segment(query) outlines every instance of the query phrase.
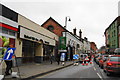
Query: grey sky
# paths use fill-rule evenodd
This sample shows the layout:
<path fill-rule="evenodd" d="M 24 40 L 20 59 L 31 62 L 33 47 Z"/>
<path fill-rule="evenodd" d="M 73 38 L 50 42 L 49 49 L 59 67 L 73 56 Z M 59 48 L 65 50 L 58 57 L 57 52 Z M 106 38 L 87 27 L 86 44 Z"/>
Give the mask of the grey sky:
<path fill-rule="evenodd" d="M 83 33 L 83 34 L 82 38 L 87 37 L 89 41 L 92 41 L 96 43 L 98 48 L 101 46 L 105 45 L 104 32 L 105 30 L 110 24 L 118 15 L 118 3 L 120 0 L 1 0 L 1 3 L 19 13 L 24 16 L 41 25 L 44 22 L 51 16 L 52 17 L 59 23 L 63 26 L 65 25 L 65 18 L 66 16 L 70 16 L 71 20 L 71 22 L 68 22 L 67 25 L 68 25 L 67 28 L 70 32 L 74 32 L 73 31 L 72 29 L 76 27 L 78 36 L 79 29 L 81 29 Z"/>

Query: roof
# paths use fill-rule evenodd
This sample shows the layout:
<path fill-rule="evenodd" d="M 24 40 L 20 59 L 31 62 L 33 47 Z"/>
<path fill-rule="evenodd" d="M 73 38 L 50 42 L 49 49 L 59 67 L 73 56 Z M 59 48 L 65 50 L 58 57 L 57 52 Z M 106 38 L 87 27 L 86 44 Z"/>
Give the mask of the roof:
<path fill-rule="evenodd" d="M 66 29 L 56 21 L 51 17 L 49 19 L 44 22 L 41 26 L 45 25 L 49 20 L 52 20 L 53 21 L 66 31 L 70 32 Z"/>

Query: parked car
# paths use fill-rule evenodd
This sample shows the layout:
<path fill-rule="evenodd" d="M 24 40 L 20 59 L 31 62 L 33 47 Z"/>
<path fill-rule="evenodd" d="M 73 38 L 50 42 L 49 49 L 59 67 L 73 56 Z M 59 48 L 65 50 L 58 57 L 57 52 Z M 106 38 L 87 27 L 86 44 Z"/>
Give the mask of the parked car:
<path fill-rule="evenodd" d="M 120 75 L 120 55 L 110 55 L 112 56 L 108 57 L 108 59 L 104 62 L 103 67 L 104 73 L 105 71 L 108 76 L 109 76 L 114 73 L 119 73 Z"/>
<path fill-rule="evenodd" d="M 102 55 L 99 61 L 99 64 L 100 68 L 103 68 L 103 63 L 107 60 L 108 56 L 109 55 Z"/>
<path fill-rule="evenodd" d="M 116 48 L 114 52 L 115 53 L 120 55 L 120 48 Z"/>

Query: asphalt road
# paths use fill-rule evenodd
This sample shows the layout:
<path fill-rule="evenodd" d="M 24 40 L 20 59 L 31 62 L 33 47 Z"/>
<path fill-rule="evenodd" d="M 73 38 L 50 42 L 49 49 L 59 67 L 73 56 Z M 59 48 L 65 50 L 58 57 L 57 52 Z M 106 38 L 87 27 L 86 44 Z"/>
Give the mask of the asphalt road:
<path fill-rule="evenodd" d="M 74 79 L 85 80 L 83 79 L 87 80 L 85 79 L 96 80 L 120 80 L 120 79 L 119 75 L 115 75 L 108 77 L 110 76 L 106 76 L 106 75 L 103 71 L 103 70 L 99 68 L 99 66 L 95 63 L 91 64 L 87 65 L 89 66 L 84 66 L 81 64 L 80 64 L 77 66 L 72 66 L 74 65 L 71 66 L 57 71 L 47 74 L 45 74 L 47 75 L 36 77 L 40 79 L 41 77 L 41 80 L 44 79 L 49 79 L 47 78 L 52 79 L 56 79 L 54 80 L 61 79 L 59 80 L 63 79 L 61 80 L 65 79 L 76 80 Z"/>

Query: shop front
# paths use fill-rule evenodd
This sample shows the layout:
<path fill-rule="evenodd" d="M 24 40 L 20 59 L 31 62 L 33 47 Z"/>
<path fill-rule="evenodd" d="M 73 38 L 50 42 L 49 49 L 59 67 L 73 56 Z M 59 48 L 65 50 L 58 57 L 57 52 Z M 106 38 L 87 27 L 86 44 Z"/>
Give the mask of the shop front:
<path fill-rule="evenodd" d="M 21 62 L 24 63 L 29 63 L 33 62 L 40 63 L 44 61 L 49 60 L 50 55 L 53 54 L 54 54 L 54 52 L 55 40 L 40 33 L 30 29 L 26 28 L 22 26 L 19 27 L 20 29 L 19 39 L 18 39 L 21 44 L 19 44 L 23 46 L 21 46 L 22 48 L 21 55 L 22 59 Z"/>

